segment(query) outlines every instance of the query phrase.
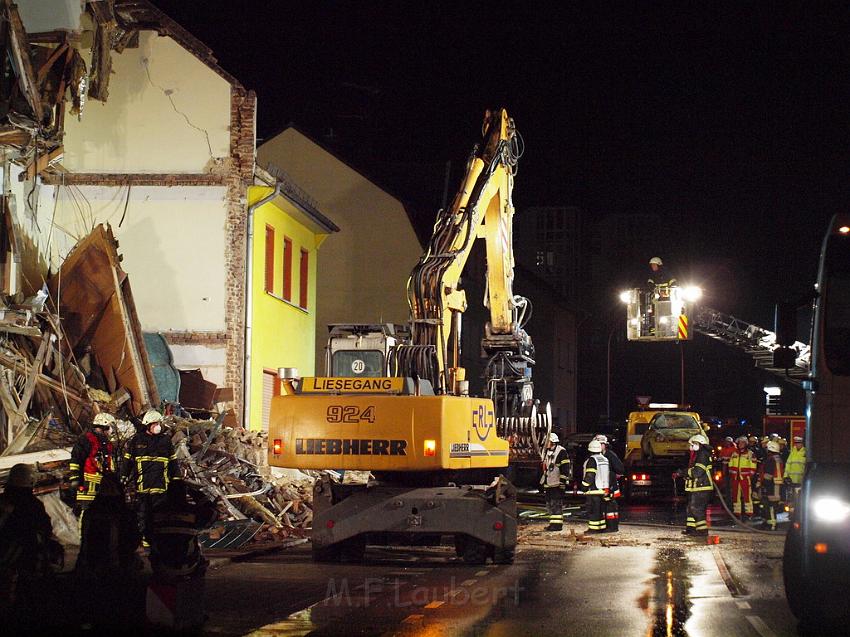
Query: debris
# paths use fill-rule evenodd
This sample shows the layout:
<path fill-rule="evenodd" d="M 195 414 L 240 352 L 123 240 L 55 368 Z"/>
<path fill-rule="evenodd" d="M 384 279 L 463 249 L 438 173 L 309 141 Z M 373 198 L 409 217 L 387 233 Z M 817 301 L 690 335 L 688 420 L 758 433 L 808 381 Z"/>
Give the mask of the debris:
<path fill-rule="evenodd" d="M 275 476 L 267 465 L 267 433 L 243 430 L 222 425 L 225 413 L 221 413 L 218 420 L 197 420 L 169 416 L 165 419 L 172 427 L 172 442 L 184 468 L 185 480 L 189 486 L 199 490 L 215 501 L 219 509 L 220 525 L 210 530 L 204 545 L 234 547 L 251 539 L 256 542 L 275 542 L 294 537 L 305 537 L 312 525 L 312 490 L 314 477 L 300 472 L 288 472 Z"/>

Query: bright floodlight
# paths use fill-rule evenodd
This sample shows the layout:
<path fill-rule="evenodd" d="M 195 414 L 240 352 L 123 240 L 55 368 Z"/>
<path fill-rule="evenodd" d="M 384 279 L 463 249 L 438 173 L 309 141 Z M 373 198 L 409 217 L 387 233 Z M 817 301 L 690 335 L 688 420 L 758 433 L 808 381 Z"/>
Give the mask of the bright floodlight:
<path fill-rule="evenodd" d="M 619 294 L 619 298 L 622 302 L 627 304 L 630 303 L 631 299 L 631 291 L 627 290 L 628 291 L 624 291 Z"/>
<path fill-rule="evenodd" d="M 685 300 L 689 302 L 696 302 L 701 298 L 702 294 L 702 290 L 697 286 L 688 286 L 683 290 Z"/>
<path fill-rule="evenodd" d="M 845 502 L 836 498 L 828 497 L 821 497 L 814 501 L 813 511 L 816 518 L 821 521 L 829 523 L 837 523 L 845 521 L 850 513 L 850 506 Z"/>

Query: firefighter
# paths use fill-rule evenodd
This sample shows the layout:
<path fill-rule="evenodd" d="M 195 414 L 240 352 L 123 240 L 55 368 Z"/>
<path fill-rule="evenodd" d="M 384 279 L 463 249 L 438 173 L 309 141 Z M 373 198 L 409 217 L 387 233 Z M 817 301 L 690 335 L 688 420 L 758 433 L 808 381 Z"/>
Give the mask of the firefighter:
<path fill-rule="evenodd" d="M 781 491 L 784 473 L 784 466 L 780 455 L 781 449 L 778 440 L 770 440 L 766 446 L 767 454 L 761 468 L 761 501 L 766 513 L 765 525 L 776 531 L 777 522 L 776 517 L 777 511 L 781 504 Z"/>
<path fill-rule="evenodd" d="M 217 514 L 215 504 L 206 500 L 196 504 L 188 501 L 186 487 L 184 481 L 172 481 L 168 487 L 166 498 L 155 507 L 153 512 L 150 561 L 155 577 L 160 581 L 173 581 L 189 578 L 202 577 L 205 573 L 208 562 L 203 556 L 198 539 L 199 530 L 208 527 L 215 521 Z"/>
<path fill-rule="evenodd" d="M 676 283 L 676 279 L 672 277 L 667 281 L 664 271 L 664 265 L 662 259 L 658 256 L 650 258 L 649 265 L 651 272 L 648 280 L 648 284 L 653 287 L 657 285 L 673 285 Z"/>
<path fill-rule="evenodd" d="M 583 467 L 582 489 L 587 499 L 588 533 L 604 533 L 606 529 L 606 521 L 604 509 L 604 498 L 609 492 L 609 482 L 610 472 L 607 459 L 603 453 L 602 443 L 594 439 L 588 445 L 588 450 L 591 454 L 586 460 Z"/>
<path fill-rule="evenodd" d="M 540 482 L 544 489 L 545 498 L 549 521 L 548 531 L 561 531 L 563 523 L 563 498 L 565 489 L 572 475 L 572 468 L 571 461 L 567 452 L 559 443 L 559 438 L 555 432 L 549 434 L 549 438 L 543 463 L 543 473 Z"/>
<path fill-rule="evenodd" d="M 801 436 L 793 436 L 793 446 L 790 451 L 785 464 L 784 483 L 793 489 L 795 493 L 799 489 L 801 485 L 806 463 L 806 449 L 803 445 L 803 440 Z"/>
<path fill-rule="evenodd" d="M 753 515 L 753 504 L 751 494 L 752 479 L 756 472 L 756 461 L 748 446 L 748 439 L 742 435 L 736 441 L 736 449 L 731 455 L 729 461 L 729 469 L 731 484 L 733 513 L 745 520 Z"/>
<path fill-rule="evenodd" d="M 706 511 L 713 487 L 712 477 L 711 451 L 708 439 L 704 434 L 696 434 L 689 439 L 690 456 L 688 469 L 677 472 L 677 477 L 685 474 L 685 490 L 688 496 L 686 527 L 682 534 L 704 536 L 709 532 L 706 517 Z"/>
<path fill-rule="evenodd" d="M 727 436 L 724 440 L 719 452 L 719 456 L 722 466 L 722 491 L 725 498 L 729 501 L 731 491 L 730 486 L 729 465 L 729 461 L 736 448 L 734 440 L 731 436 Z"/>
<path fill-rule="evenodd" d="M 617 455 L 610 447 L 607 436 L 603 434 L 598 434 L 593 438 L 602 444 L 603 452 L 609 464 L 609 484 L 610 492 L 605 496 L 604 501 L 606 521 L 606 532 L 617 532 L 619 521 L 618 500 L 621 496 L 618 478 L 625 473 L 624 465 Z"/>
<path fill-rule="evenodd" d="M 136 518 L 132 510 L 125 504 L 124 493 L 119 479 L 115 474 L 108 472 L 103 475 L 97 495 L 87 511 L 82 524 L 81 546 L 75 569 L 78 574 L 92 575 L 102 579 L 116 579 L 140 570 L 141 565 L 136 554 L 141 539 Z"/>
<path fill-rule="evenodd" d="M 44 576 L 51 572 L 51 568 L 63 562 L 64 552 L 60 544 L 53 538 L 51 521 L 42 502 L 33 494 L 35 475 L 30 465 L 20 463 L 12 466 L 9 472 L 4 492 L 0 495 L 0 616 L 6 629 L 18 624 L 30 630 L 38 625 L 31 606 L 41 597 Z M 16 634 L 13 627 L 9 634 Z"/>
<path fill-rule="evenodd" d="M 140 531 L 143 535 L 143 546 L 149 542 L 152 511 L 156 504 L 164 499 L 169 483 L 181 479 L 178 464 L 171 440 L 164 432 L 161 413 L 151 408 L 143 415 L 142 428 L 128 443 L 124 456 L 123 476 L 135 484 L 137 513 Z"/>
<path fill-rule="evenodd" d="M 114 471 L 114 452 L 113 445 L 109 438 L 110 431 L 115 422 L 115 418 L 109 413 L 100 413 L 94 416 L 91 428 L 79 437 L 72 448 L 70 466 L 70 481 L 71 489 L 75 496 L 75 511 L 80 517 L 80 524 L 82 524 L 83 512 L 90 506 L 96 495 L 104 473 Z"/>

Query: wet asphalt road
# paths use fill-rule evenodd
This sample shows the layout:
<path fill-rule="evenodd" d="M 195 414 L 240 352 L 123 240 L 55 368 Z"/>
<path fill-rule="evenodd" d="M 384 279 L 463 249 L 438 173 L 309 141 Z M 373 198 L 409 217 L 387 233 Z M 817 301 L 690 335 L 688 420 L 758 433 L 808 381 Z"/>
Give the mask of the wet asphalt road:
<path fill-rule="evenodd" d="M 629 517 L 651 517 L 659 526 L 623 526 L 620 534 L 582 537 L 583 523 L 569 522 L 561 533 L 546 532 L 538 522 L 522 525 L 516 563 L 510 566 L 466 566 L 446 548 L 408 550 L 368 549 L 367 564 L 312 564 L 306 545 L 244 562 L 217 566 L 207 576 L 207 606 L 210 618 L 204 632 L 211 635 L 450 635 L 713 636 L 797 636 L 797 625 L 784 600 L 781 569 L 782 537 L 719 531 L 720 544 L 712 545 L 681 536 L 678 527 L 662 528 L 667 510 L 634 508 Z"/>

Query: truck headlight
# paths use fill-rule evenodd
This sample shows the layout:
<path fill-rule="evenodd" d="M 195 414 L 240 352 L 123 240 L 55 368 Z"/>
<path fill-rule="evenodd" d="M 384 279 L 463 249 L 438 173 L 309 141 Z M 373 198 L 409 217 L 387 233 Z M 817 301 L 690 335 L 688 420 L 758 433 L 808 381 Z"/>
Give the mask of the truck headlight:
<path fill-rule="evenodd" d="M 837 498 L 829 497 L 821 497 L 814 500 L 812 511 L 814 516 L 818 521 L 828 523 L 842 523 L 850 517 L 850 504 Z"/>

